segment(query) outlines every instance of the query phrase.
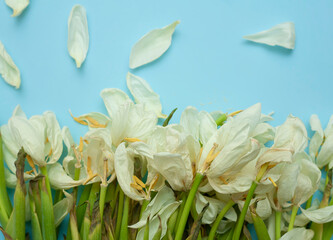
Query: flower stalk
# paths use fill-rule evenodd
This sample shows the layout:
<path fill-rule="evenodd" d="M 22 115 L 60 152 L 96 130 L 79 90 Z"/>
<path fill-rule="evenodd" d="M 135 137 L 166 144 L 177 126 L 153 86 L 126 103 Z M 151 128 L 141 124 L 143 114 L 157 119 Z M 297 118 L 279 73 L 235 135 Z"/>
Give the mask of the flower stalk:
<path fill-rule="evenodd" d="M 299 207 L 295 205 L 292 207 L 292 211 L 289 224 L 288 229 L 288 231 L 291 231 L 294 227 L 294 225 L 296 217 L 298 210 Z"/>
<path fill-rule="evenodd" d="M 24 170 L 26 153 L 24 151 L 22 147 L 17 156 L 17 159 L 15 163 L 16 169 L 17 184 L 14 195 L 14 207 L 6 228 L 6 232 L 14 239 L 25 239 L 25 200 L 26 190 L 24 178 Z"/>
<path fill-rule="evenodd" d="M 215 234 L 219 225 L 221 221 L 225 215 L 229 210 L 235 203 L 233 200 L 229 200 L 228 202 L 223 208 L 215 220 L 210 231 L 208 238 L 208 240 L 213 240 L 215 238 Z"/>
<path fill-rule="evenodd" d="M 281 238 L 281 222 L 282 212 L 280 211 L 275 211 L 275 239 L 277 239 L 277 240 Z"/>
<path fill-rule="evenodd" d="M 4 161 L 2 145 L 2 137 L 0 132 L 0 205 L 1 207 L 0 216 L 7 220 L 4 221 L 8 221 L 8 219 L 12 211 L 12 205 L 10 201 L 6 186 L 5 178 Z M 1 222 L 1 223 L 3 227 L 6 227 L 6 222 L 2 221 Z"/>
<path fill-rule="evenodd" d="M 196 175 L 192 185 L 192 187 L 189 193 L 183 210 L 181 216 L 177 231 L 176 233 L 175 240 L 181 240 L 183 235 L 189 214 L 193 202 L 197 191 L 201 182 L 204 177 L 204 175 L 200 173 L 196 173 Z"/>

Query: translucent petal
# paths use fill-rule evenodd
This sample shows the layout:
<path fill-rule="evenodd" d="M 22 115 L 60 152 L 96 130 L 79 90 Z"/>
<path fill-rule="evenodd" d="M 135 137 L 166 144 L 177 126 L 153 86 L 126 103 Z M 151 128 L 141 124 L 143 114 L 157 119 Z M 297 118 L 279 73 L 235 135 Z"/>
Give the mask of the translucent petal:
<path fill-rule="evenodd" d="M 314 135 L 312 137 L 310 141 L 309 148 L 309 153 L 314 162 L 314 160 L 319 149 L 321 144 L 322 144 L 324 137 L 324 132 L 321 125 L 320 121 L 317 115 L 311 115 L 310 122 L 311 130 L 314 131 Z"/>
<path fill-rule="evenodd" d="M 1 41 L 0 42 L 0 73 L 3 79 L 10 85 L 14 86 L 15 88 L 19 88 L 21 83 L 20 72 L 16 65 L 15 64 L 12 59 L 6 51 Z"/>
<path fill-rule="evenodd" d="M 129 65 L 132 69 L 136 68 L 153 61 L 160 57 L 163 53 L 167 51 L 167 50 L 171 44 L 173 34 L 176 27 L 181 21 L 176 21 L 171 24 L 167 26 L 160 29 L 156 29 L 151 31 L 145 35 L 133 46 L 130 57 L 130 61 Z"/>
<path fill-rule="evenodd" d="M 6 4 L 11 8 L 12 8 L 13 12 L 12 17 L 15 17 L 20 15 L 29 4 L 29 0 L 5 0 Z"/>
<path fill-rule="evenodd" d="M 58 227 L 70 211 L 73 206 L 73 200 L 74 202 L 72 195 L 64 191 L 64 193 L 66 197 L 60 201 L 56 203 L 53 207 L 54 215 L 54 221 L 55 227 Z"/>
<path fill-rule="evenodd" d="M 175 201 L 176 200 L 174 194 L 174 192 L 169 187 L 165 186 L 156 194 L 156 195 L 153 200 L 149 203 L 147 207 L 143 213 L 140 220 L 135 224 L 128 227 L 135 228 L 140 228 L 144 226 L 147 222 L 148 216 L 150 220 L 153 219 L 158 212 L 167 205 Z"/>
<path fill-rule="evenodd" d="M 46 124 L 46 132 L 47 138 L 50 144 L 52 153 L 48 162 L 50 164 L 54 163 L 59 160 L 62 154 L 63 148 L 63 144 L 61 132 L 61 129 L 54 113 L 49 111 L 43 114 Z"/>
<path fill-rule="evenodd" d="M 154 159 L 151 162 L 152 167 L 156 169 L 169 183 L 172 188 L 177 191 L 186 191 L 190 189 L 192 184 L 193 177 L 192 172 L 192 167 L 191 162 L 189 158 L 184 158 L 179 154 L 172 153 L 168 153 L 164 152 L 165 153 L 158 153 L 154 155 Z"/>
<path fill-rule="evenodd" d="M 88 50 L 89 44 L 89 40 L 88 25 L 87 20 L 86 11 L 84 7 L 80 5 L 75 5 L 72 9 L 68 21 L 68 50 L 70 55 L 76 62 L 77 68 L 80 68 L 86 57 Z"/>
<path fill-rule="evenodd" d="M 51 186 L 55 189 L 68 189 L 81 185 L 83 182 L 83 180 L 76 181 L 74 180 L 69 176 L 67 174 L 61 165 L 62 164 L 56 163 L 53 164 L 48 166 L 48 173 L 50 181 Z"/>
<path fill-rule="evenodd" d="M 282 240 L 311 240 L 313 238 L 314 234 L 315 233 L 311 230 L 303 228 L 295 228 L 285 234 L 279 239 Z"/>
<path fill-rule="evenodd" d="M 120 106 L 131 104 L 133 104 L 133 103 L 130 99 L 127 94 L 122 91 L 118 89 L 112 88 L 108 89 L 106 89 L 102 90 L 101 94 L 100 94 L 103 100 L 109 115 L 111 118 L 111 120 L 114 116 L 119 110 Z"/>
<path fill-rule="evenodd" d="M 320 224 L 329 222 L 333 221 L 333 206 L 327 206 L 327 207 L 316 209 L 315 210 L 309 209 L 305 209 L 301 208 L 301 210 L 306 217 L 312 221 Z"/>
<path fill-rule="evenodd" d="M 159 118 L 166 118 L 167 116 L 161 112 L 162 110 L 162 106 L 161 104 L 159 95 L 154 92 L 151 88 L 149 84 L 143 79 L 135 75 L 128 72 L 127 77 L 127 85 L 130 91 L 134 98 L 136 103 L 143 103 L 145 106 L 145 110 L 154 112 Z"/>
<path fill-rule="evenodd" d="M 294 49 L 295 45 L 295 28 L 294 23 L 290 22 L 286 22 L 286 23 L 279 24 L 268 30 L 263 31 L 255 34 L 244 36 L 243 38 L 254 42 L 266 44 L 272 46 L 279 46 L 290 49 Z"/>

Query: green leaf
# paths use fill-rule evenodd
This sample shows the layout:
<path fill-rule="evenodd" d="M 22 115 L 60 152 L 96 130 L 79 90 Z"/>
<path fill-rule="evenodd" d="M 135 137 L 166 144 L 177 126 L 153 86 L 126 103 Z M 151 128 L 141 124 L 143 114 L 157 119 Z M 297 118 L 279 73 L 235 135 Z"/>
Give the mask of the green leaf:
<path fill-rule="evenodd" d="M 269 237 L 268 231 L 264 222 L 256 213 L 255 209 L 252 204 L 251 208 L 250 206 L 250 211 L 252 219 L 254 224 L 255 230 L 257 234 L 258 240 L 270 240 L 270 235 Z"/>
<path fill-rule="evenodd" d="M 161 126 L 166 127 L 169 123 L 169 122 L 178 108 L 176 108 L 171 111 L 171 112 L 168 116 L 163 123 L 163 125 Z"/>
<path fill-rule="evenodd" d="M 15 163 L 16 169 L 17 184 L 14 195 L 14 208 L 9 221 L 7 225 L 6 232 L 15 239 L 25 239 L 25 202 L 26 190 L 24 178 L 24 170 L 26 153 L 24 151 L 22 147 L 17 156 L 17 159 Z"/>

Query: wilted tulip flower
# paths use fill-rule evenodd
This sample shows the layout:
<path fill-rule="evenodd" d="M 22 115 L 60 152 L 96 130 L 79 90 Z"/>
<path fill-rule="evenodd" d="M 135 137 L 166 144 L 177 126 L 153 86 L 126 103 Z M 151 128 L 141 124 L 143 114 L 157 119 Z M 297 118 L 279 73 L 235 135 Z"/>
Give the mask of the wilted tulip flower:
<path fill-rule="evenodd" d="M 17 154 L 22 147 L 27 154 L 27 160 L 32 170 L 24 175 L 27 179 L 37 175 L 36 165 L 40 168 L 46 168 L 46 166 L 56 163 L 61 156 L 63 148 L 60 127 L 53 112 L 46 112 L 42 115 L 37 115 L 28 119 L 25 114 L 19 106 L 17 106 L 14 111 L 12 117 L 9 119 L 8 124 L 1 127 L 1 134 L 3 139 L 4 147 L 3 145 L 5 159 L 8 167 L 12 174 L 16 172 L 15 162 Z M 8 178 L 13 180 L 16 178 Z"/>

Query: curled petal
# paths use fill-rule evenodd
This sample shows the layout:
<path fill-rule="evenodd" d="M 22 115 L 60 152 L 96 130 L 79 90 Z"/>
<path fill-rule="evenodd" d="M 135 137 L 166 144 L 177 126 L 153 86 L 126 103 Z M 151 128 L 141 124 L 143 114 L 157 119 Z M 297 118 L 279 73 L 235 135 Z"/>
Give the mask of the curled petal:
<path fill-rule="evenodd" d="M 151 111 L 155 113 L 159 118 L 166 118 L 167 116 L 161 112 L 162 108 L 159 95 L 154 92 L 151 88 L 149 84 L 143 79 L 128 72 L 127 77 L 127 85 L 130 91 L 134 98 L 136 103 L 142 103 L 144 104 L 147 111 Z"/>
<path fill-rule="evenodd" d="M 53 207 L 54 215 L 54 223 L 57 228 L 71 210 L 73 206 L 73 200 L 74 202 L 73 196 L 65 191 L 64 192 L 65 198 L 56 203 Z"/>
<path fill-rule="evenodd" d="M 67 174 L 64 170 L 60 163 L 55 163 L 53 164 L 48 166 L 48 173 L 50 181 L 52 187 L 56 189 L 68 189 L 81 185 L 83 182 L 83 180 L 76 181 L 74 180 L 70 177 Z"/>

